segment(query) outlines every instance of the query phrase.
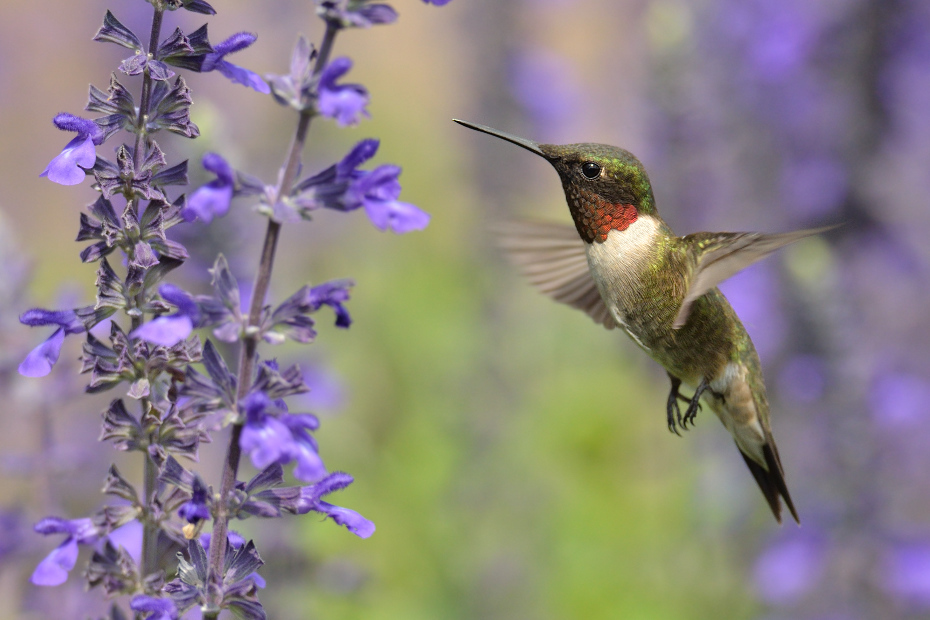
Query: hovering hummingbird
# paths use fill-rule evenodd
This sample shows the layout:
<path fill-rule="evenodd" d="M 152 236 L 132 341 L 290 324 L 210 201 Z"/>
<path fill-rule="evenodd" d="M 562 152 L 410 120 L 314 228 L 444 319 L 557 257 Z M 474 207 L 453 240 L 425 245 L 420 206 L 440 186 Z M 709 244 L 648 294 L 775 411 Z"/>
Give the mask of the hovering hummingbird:
<path fill-rule="evenodd" d="M 657 212 L 652 189 L 643 165 L 634 155 L 618 147 L 592 143 L 561 145 L 541 144 L 481 125 L 455 119 L 461 125 L 509 141 L 546 159 L 558 171 L 575 226 L 538 222 L 513 222 L 502 229 L 504 246 L 534 286 L 557 301 L 575 307 L 609 329 L 621 327 L 636 344 L 666 369 L 671 382 L 666 409 L 668 430 L 676 434 L 692 425 L 703 400 L 729 431 L 778 522 L 781 522 L 781 497 L 796 522 L 800 522 L 785 482 L 784 474 L 770 426 L 768 405 L 759 359 L 749 335 L 717 284 L 790 242 L 833 228 L 829 227 L 769 235 L 757 233 L 698 233 L 677 237 Z M 679 392 L 682 384 L 694 390 L 690 399 Z M 684 415 L 678 401 L 687 403 Z"/>

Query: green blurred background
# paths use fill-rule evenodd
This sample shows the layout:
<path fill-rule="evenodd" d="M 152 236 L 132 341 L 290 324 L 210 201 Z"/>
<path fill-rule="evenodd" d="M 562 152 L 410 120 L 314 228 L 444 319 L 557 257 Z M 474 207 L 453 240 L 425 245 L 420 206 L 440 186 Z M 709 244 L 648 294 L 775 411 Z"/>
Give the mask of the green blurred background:
<path fill-rule="evenodd" d="M 395 0 L 399 23 L 340 34 L 334 53 L 356 61 L 346 81 L 363 83 L 372 93 L 371 118 L 348 130 L 315 120 L 304 162 L 308 171 L 325 167 L 365 136 L 382 139 L 376 162 L 402 165 L 403 198 L 433 214 L 429 229 L 401 237 L 376 231 L 362 214 L 321 213 L 315 221 L 285 228 L 272 291 L 280 299 L 302 284 L 349 276 L 357 281 L 349 307 L 355 322 L 348 331 L 335 330 L 321 317 L 319 339 L 309 348 L 285 346 L 265 354 L 327 366 L 339 377 L 346 395 L 344 406 L 322 411 L 321 454 L 330 469 L 350 472 L 357 481 L 332 501 L 360 511 L 379 527 L 368 541 L 312 517 L 242 525 L 267 560 L 263 601 L 273 618 L 369 619 L 750 618 L 763 611 L 751 581 L 753 560 L 778 529 L 736 450 L 718 423 L 705 413 L 682 439 L 669 434 L 663 421 L 668 378 L 621 334 L 600 329 L 581 313 L 552 303 L 526 286 L 496 248 L 489 229 L 503 218 L 525 216 L 570 221 L 558 179 L 544 161 L 451 123 L 453 116 L 483 123 L 545 142 L 595 141 L 623 145 L 649 163 L 659 156 L 651 141 L 651 120 L 667 74 L 664 63 L 689 35 L 691 9 L 677 2 L 455 0 L 442 9 L 413 0 Z M 95 198 L 88 185 L 66 189 L 37 176 L 69 138 L 50 123 L 57 111 L 81 112 L 89 82 L 103 88 L 124 50 L 90 42 L 107 7 L 137 32 L 145 31 L 144 3 L 35 0 L 0 4 L 0 75 L 4 77 L 0 214 L 13 244 L 32 264 L 31 304 L 57 305 L 65 288 L 83 304 L 92 297 L 93 267 L 80 264 L 74 239 L 80 208 Z M 160 142 L 171 160 L 191 158 L 193 185 L 207 181 L 197 162 L 205 150 L 221 151 L 234 166 L 274 182 L 295 117 L 273 101 L 213 75 L 190 76 L 194 118 L 204 134 L 195 142 L 169 136 Z M 319 40 L 321 29 L 310 2 L 225 0 L 208 26 L 214 43 L 241 29 L 258 33 L 258 43 L 230 60 L 263 74 L 284 71 L 298 33 Z M 111 458 L 131 473 L 137 466 L 99 444 L 96 455 L 47 473 L 40 500 L 27 472 L 5 476 L 0 492 L 5 506 L 21 506 L 29 522 L 49 512 L 80 517 L 101 501 L 94 493 Z M 5 454 L 46 454 L 51 442 L 96 434 L 97 400 L 37 429 L 33 411 L 42 389 L 20 383 L 1 414 L 10 432 L 0 440 Z M 506 59 L 522 48 L 552 52 L 564 60 L 571 113 L 549 127 L 538 125 L 506 84 L 513 78 Z M 699 219 L 665 191 L 668 167 L 652 173 L 659 208 L 674 229 L 772 229 L 777 219 L 752 209 L 722 209 Z M 256 259 L 261 221 L 240 201 L 229 219 L 202 233 L 208 248 L 230 255 L 245 282 Z M 23 584 L 35 562 L 52 544 L 38 539 L 23 565 L 0 572 L 0 615 L 13 618 L 29 597 L 57 595 Z M 772 413 L 790 484 L 818 472 L 799 469 L 806 422 Z M 223 441 L 203 448 L 200 469 L 214 479 Z M 190 287 L 204 286 L 205 266 L 192 260 L 179 274 Z M 23 327 L 14 354 L 24 353 L 40 338 Z M 197 26 L 203 17 L 172 14 L 167 25 Z M 62 357 L 77 357 L 79 342 L 69 342 Z M 767 327 L 748 324 L 755 337 Z"/>

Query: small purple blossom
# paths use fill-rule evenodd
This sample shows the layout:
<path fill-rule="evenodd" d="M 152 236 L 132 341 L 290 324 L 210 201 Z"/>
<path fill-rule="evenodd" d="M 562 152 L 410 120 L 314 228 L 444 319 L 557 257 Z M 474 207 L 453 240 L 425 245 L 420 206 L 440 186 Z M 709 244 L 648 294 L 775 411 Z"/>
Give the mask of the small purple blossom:
<path fill-rule="evenodd" d="M 192 494 L 191 499 L 186 502 L 179 508 L 178 513 L 180 517 L 184 519 L 189 523 L 196 524 L 211 517 L 207 495 L 207 488 L 199 476 L 195 476 L 192 488 Z"/>
<path fill-rule="evenodd" d="M 190 222 L 198 218 L 206 223 L 210 223 L 214 217 L 222 216 L 227 213 L 234 193 L 235 179 L 235 171 L 222 156 L 214 153 L 206 153 L 203 158 L 202 163 L 205 169 L 217 175 L 216 179 L 202 186 L 190 195 L 185 206 L 181 212 L 186 221 Z"/>
<path fill-rule="evenodd" d="M 145 323 L 131 333 L 131 336 L 159 345 L 169 347 L 173 346 L 185 339 L 190 335 L 194 327 L 199 324 L 201 314 L 198 306 L 189 293 L 172 284 L 167 283 L 159 286 L 159 293 L 164 299 L 178 308 L 178 312 L 172 315 L 158 317 Z"/>
<path fill-rule="evenodd" d="M 305 209 L 310 210 L 321 207 L 349 211 L 364 207 L 367 215 L 374 225 L 381 230 L 390 229 L 399 234 L 422 229 L 428 225 L 431 216 L 415 206 L 396 200 L 402 190 L 398 179 L 401 169 L 393 165 L 383 165 L 371 171 L 357 170 L 358 167 L 375 155 L 379 145 L 378 140 L 368 139 L 360 142 L 339 162 L 320 173 L 299 183 L 296 188 L 299 193 L 296 202 Z"/>
<path fill-rule="evenodd" d="M 273 403 L 267 395 L 261 392 L 253 392 L 244 398 L 240 405 L 244 411 L 246 418 L 240 438 L 240 447 L 249 454 L 253 465 L 258 469 L 263 469 L 274 463 L 284 464 L 294 461 L 298 462 L 293 473 L 299 480 L 310 481 L 318 480 L 326 474 L 325 467 L 317 452 L 317 444 L 308 431 L 317 429 L 319 423 L 316 417 L 310 414 L 290 414 L 280 411 L 279 406 L 283 401 Z"/>
<path fill-rule="evenodd" d="M 345 56 L 331 61 L 322 72 L 319 83 L 319 99 L 318 108 L 320 113 L 324 116 L 335 119 L 339 125 L 344 127 L 357 124 L 361 116 L 370 117 L 365 108 L 369 101 L 368 91 L 363 86 L 356 84 L 345 84 L 337 85 L 335 81 L 348 72 L 352 66 L 352 61 Z"/>
<path fill-rule="evenodd" d="M 86 170 L 93 168 L 96 161 L 96 154 L 95 147 L 101 145 L 106 138 L 106 132 L 102 129 L 92 120 L 86 119 L 66 113 L 59 113 L 53 120 L 55 126 L 64 131 L 76 132 L 77 136 L 68 143 L 59 155 L 52 159 L 40 176 L 49 178 L 53 182 L 63 185 L 76 185 L 82 182 L 86 176 Z"/>
<path fill-rule="evenodd" d="M 342 489 L 352 483 L 354 479 L 351 475 L 343 472 L 334 472 L 313 485 L 301 488 L 295 510 L 297 514 L 305 514 L 311 511 L 319 512 L 331 518 L 338 524 L 344 526 L 351 532 L 362 538 L 368 538 L 374 533 L 375 529 L 374 523 L 352 510 L 321 501 L 321 497 Z"/>
<path fill-rule="evenodd" d="M 395 233 L 400 234 L 424 229 L 430 221 L 430 215 L 411 204 L 396 200 L 400 193 L 401 187 L 398 178 L 401 171 L 400 167 L 392 165 L 382 165 L 361 178 L 351 186 L 349 190 L 364 207 L 367 215 L 376 228 L 383 231 L 389 228 Z"/>
<path fill-rule="evenodd" d="M 444 6 L 450 2 L 452 0 L 422 0 L 427 4 L 431 4 L 435 6 Z"/>
<path fill-rule="evenodd" d="M 358 27 L 367 28 L 373 25 L 388 24 L 395 22 L 397 18 L 397 13 L 392 7 L 386 4 L 361 2 L 348 3 L 331 0 L 319 1 L 318 14 L 328 22 L 337 24 L 341 27 Z"/>
<path fill-rule="evenodd" d="M 137 595 L 131 599 L 130 608 L 134 611 L 149 615 L 143 616 L 147 620 L 177 620 L 180 616 L 175 602 L 169 598 L 160 598 L 143 595 Z"/>
<path fill-rule="evenodd" d="M 350 298 L 349 289 L 352 281 L 342 280 L 336 280 L 312 287 L 307 292 L 307 302 L 311 307 L 312 311 L 316 311 L 324 305 L 330 306 L 336 314 L 336 326 L 345 329 L 351 325 L 351 318 L 347 309 L 341 304 Z"/>
<path fill-rule="evenodd" d="M 93 544 L 98 540 L 100 533 L 90 518 L 67 520 L 56 517 L 48 517 L 38 522 L 34 527 L 35 532 L 45 535 L 60 534 L 67 534 L 65 540 L 42 560 L 37 566 L 30 579 L 33 584 L 43 586 L 58 586 L 67 580 L 68 573 L 74 566 L 77 560 L 79 544 Z"/>
<path fill-rule="evenodd" d="M 241 32 L 233 35 L 220 43 L 213 46 L 214 51 L 206 55 L 201 66 L 201 72 L 207 72 L 216 70 L 233 82 L 249 87 L 258 92 L 265 94 L 271 93 L 267 83 L 256 73 L 233 64 L 223 59 L 226 55 L 240 51 L 252 45 L 257 38 L 253 33 Z"/>
<path fill-rule="evenodd" d="M 19 319 L 22 324 L 33 326 L 58 325 L 58 327 L 49 338 L 30 352 L 19 366 L 18 370 L 21 375 L 29 377 L 40 377 L 48 375 L 58 359 L 65 336 L 84 332 L 85 328 L 73 310 L 52 311 L 36 308 L 27 311 L 21 315 Z"/>

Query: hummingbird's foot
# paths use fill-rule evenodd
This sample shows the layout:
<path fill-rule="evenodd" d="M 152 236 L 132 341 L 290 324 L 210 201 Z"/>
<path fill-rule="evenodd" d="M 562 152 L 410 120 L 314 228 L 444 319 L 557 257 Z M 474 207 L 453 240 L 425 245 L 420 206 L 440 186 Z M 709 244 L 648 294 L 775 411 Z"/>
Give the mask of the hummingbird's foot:
<path fill-rule="evenodd" d="M 681 384 L 681 380 L 669 374 L 672 385 L 667 402 L 667 423 L 669 431 L 679 436 L 681 436 L 677 428 L 676 421 L 678 425 L 682 425 L 682 417 L 678 401 L 680 399 L 690 402 L 688 399 L 679 393 L 679 388 Z"/>
<path fill-rule="evenodd" d="M 681 422 L 682 429 L 687 429 L 687 424 L 689 423 L 693 426 L 697 413 L 701 408 L 700 398 L 704 391 L 711 389 L 706 379 L 702 379 L 690 401 L 689 405 Z"/>

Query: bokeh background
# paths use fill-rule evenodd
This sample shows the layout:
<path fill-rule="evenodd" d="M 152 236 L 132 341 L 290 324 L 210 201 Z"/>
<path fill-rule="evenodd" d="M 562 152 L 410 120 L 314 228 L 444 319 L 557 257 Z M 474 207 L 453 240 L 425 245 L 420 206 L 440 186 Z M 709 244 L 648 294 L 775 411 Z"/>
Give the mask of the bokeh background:
<path fill-rule="evenodd" d="M 371 119 L 349 130 L 316 120 L 305 159 L 307 170 L 326 167 L 364 136 L 383 140 L 376 162 L 403 165 L 403 197 L 434 215 L 428 230 L 400 237 L 376 231 L 360 213 L 330 213 L 285 229 L 273 289 L 280 298 L 305 283 L 350 276 L 358 282 L 349 306 L 355 322 L 347 332 L 323 324 L 314 346 L 277 349 L 278 358 L 317 369 L 318 387 L 302 405 L 325 416 L 318 437 L 327 466 L 352 473 L 357 481 L 334 500 L 375 520 L 379 531 L 367 541 L 313 518 L 241 524 L 268 561 L 263 601 L 271 617 L 337 619 L 785 618 L 820 619 L 922 618 L 930 614 L 930 317 L 930 5 L 922 0 L 506 0 L 455 0 L 443 8 L 396 0 L 399 23 L 340 35 L 335 52 L 356 61 L 348 79 L 369 87 Z M 451 117 L 466 118 L 544 142 L 595 141 L 621 145 L 640 156 L 651 176 L 660 211 L 674 230 L 783 230 L 841 222 L 842 228 L 804 241 L 733 278 L 723 287 L 753 336 L 763 362 L 782 460 L 804 526 L 777 526 L 726 433 L 706 412 L 682 439 L 671 436 L 664 423 L 667 377 L 625 338 L 533 292 L 498 253 L 488 228 L 505 217 L 569 220 L 557 177 L 543 161 L 507 144 L 453 125 Z M 76 569 L 66 586 L 42 591 L 26 582 L 34 565 L 56 542 L 31 534 L 31 524 L 48 513 L 77 518 L 93 511 L 110 461 L 129 474 L 139 467 L 95 440 L 104 400 L 79 396 L 78 342 L 69 342 L 51 378 L 20 379 L 14 367 L 45 334 L 19 326 L 15 317 L 29 306 L 68 307 L 90 301 L 94 269 L 78 261 L 77 214 L 95 193 L 53 184 L 37 175 L 69 138 L 50 123 L 57 111 L 81 112 L 89 82 L 103 88 L 124 50 L 90 41 L 107 7 L 137 32 L 146 32 L 147 5 L 137 0 L 0 3 L 0 391 L 0 618 L 82 617 L 89 608 Z M 268 99 L 213 75 L 190 76 L 201 139 L 165 138 L 160 144 L 176 159 L 218 149 L 238 168 L 274 181 L 293 128 L 294 116 Z M 226 0 L 209 26 L 214 42 L 242 29 L 258 33 L 258 43 L 232 60 L 260 73 L 285 72 L 296 35 L 321 36 L 311 2 Z M 194 226 L 184 241 L 196 254 L 178 274 L 186 287 L 205 290 L 207 266 L 219 249 L 248 284 L 263 226 L 244 201 L 213 227 Z M 200 469 L 214 480 L 223 441 L 203 448 Z M 167 25 L 199 26 L 203 17 L 172 14 Z M 192 183 L 207 180 L 193 164 Z"/>

